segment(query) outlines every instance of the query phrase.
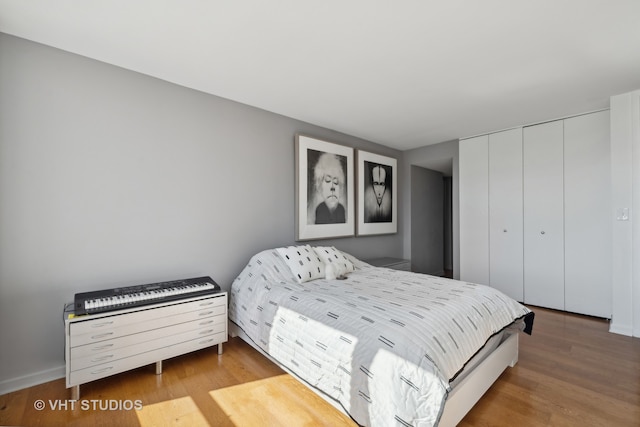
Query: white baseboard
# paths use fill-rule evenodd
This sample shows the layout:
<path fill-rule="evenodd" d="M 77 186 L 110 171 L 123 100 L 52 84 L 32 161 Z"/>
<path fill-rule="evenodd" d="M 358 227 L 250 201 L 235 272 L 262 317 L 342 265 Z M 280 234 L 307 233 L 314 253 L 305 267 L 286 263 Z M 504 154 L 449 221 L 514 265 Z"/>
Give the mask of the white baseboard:
<path fill-rule="evenodd" d="M 65 366 L 62 366 L 12 379 L 5 380 L 0 382 L 0 395 L 6 394 L 8 393 L 55 380 L 65 377 Z"/>
<path fill-rule="evenodd" d="M 632 326 L 628 325 L 622 325 L 616 324 L 612 321 L 609 328 L 609 332 L 623 335 L 628 336 L 633 336 Z"/>

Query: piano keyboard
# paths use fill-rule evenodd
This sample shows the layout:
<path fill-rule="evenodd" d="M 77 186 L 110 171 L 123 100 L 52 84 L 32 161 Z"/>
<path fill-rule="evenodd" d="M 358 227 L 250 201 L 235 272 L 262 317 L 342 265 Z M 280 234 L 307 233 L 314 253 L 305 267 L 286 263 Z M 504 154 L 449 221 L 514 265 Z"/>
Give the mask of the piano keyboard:
<path fill-rule="evenodd" d="M 217 292 L 221 290 L 218 284 L 209 277 L 201 277 L 188 279 L 111 289 L 74 294 L 74 311 L 76 315 L 89 314 L 109 311 L 186 298 Z"/>

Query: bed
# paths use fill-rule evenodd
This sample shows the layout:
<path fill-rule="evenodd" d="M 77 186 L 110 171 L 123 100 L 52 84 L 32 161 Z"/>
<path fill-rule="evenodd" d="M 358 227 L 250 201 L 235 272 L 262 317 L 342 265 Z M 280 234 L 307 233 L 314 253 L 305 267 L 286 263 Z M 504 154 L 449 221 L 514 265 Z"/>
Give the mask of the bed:
<path fill-rule="evenodd" d="M 266 250 L 254 255 L 231 285 L 229 308 L 232 335 L 238 335 L 361 425 L 370 426 L 444 426 L 457 424 L 506 367 L 517 363 L 519 331 L 531 333 L 535 313 L 491 287 L 449 279 L 373 266 L 335 248 L 300 245 Z"/>

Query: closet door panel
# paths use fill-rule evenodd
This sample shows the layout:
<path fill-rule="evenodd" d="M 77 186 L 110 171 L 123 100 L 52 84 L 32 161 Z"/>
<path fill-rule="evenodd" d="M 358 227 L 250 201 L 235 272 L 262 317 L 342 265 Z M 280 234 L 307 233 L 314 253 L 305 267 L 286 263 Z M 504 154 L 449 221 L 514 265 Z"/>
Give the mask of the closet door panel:
<path fill-rule="evenodd" d="M 524 200 L 524 303 L 564 310 L 564 216 L 563 199 L 564 195 L 563 184 L 563 120 L 523 128 L 523 178 Z"/>
<path fill-rule="evenodd" d="M 522 129 L 518 128 L 489 135 L 489 207 L 490 285 L 518 301 L 523 301 L 523 202 L 522 171 L 523 166 L 522 153 Z"/>
<path fill-rule="evenodd" d="M 565 309 L 568 311 L 610 318 L 612 311 L 612 262 L 611 258 L 612 228 L 610 217 L 611 195 L 610 178 L 611 174 L 610 157 L 609 112 L 605 111 L 566 119 L 564 125 L 565 184 Z"/>
<path fill-rule="evenodd" d="M 488 214 L 488 135 L 477 137 L 459 141 L 459 162 L 460 236 L 460 280 L 489 285 L 489 237 Z"/>

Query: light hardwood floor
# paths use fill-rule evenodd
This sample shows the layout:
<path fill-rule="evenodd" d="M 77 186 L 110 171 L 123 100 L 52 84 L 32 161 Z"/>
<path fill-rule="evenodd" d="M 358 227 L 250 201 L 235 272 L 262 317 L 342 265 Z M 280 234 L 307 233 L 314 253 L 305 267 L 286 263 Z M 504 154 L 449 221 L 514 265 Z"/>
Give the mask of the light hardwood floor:
<path fill-rule="evenodd" d="M 62 379 L 0 396 L 0 425 L 43 426 L 199 426 L 351 426 L 355 424 L 239 339 L 233 338 L 224 347 L 224 354 L 219 357 L 214 349 L 201 351 L 165 361 L 163 375 L 155 376 L 153 365 L 82 386 L 80 400 L 73 409 L 69 400 L 70 395 Z M 536 313 L 533 336 L 521 335 L 519 363 L 513 368 L 508 368 L 459 425 L 465 426 L 640 426 L 640 339 L 611 334 L 605 320 L 531 307 Z M 38 400 L 44 402 L 45 409 L 37 411 Z M 140 410 L 127 408 L 140 405 Z"/>

